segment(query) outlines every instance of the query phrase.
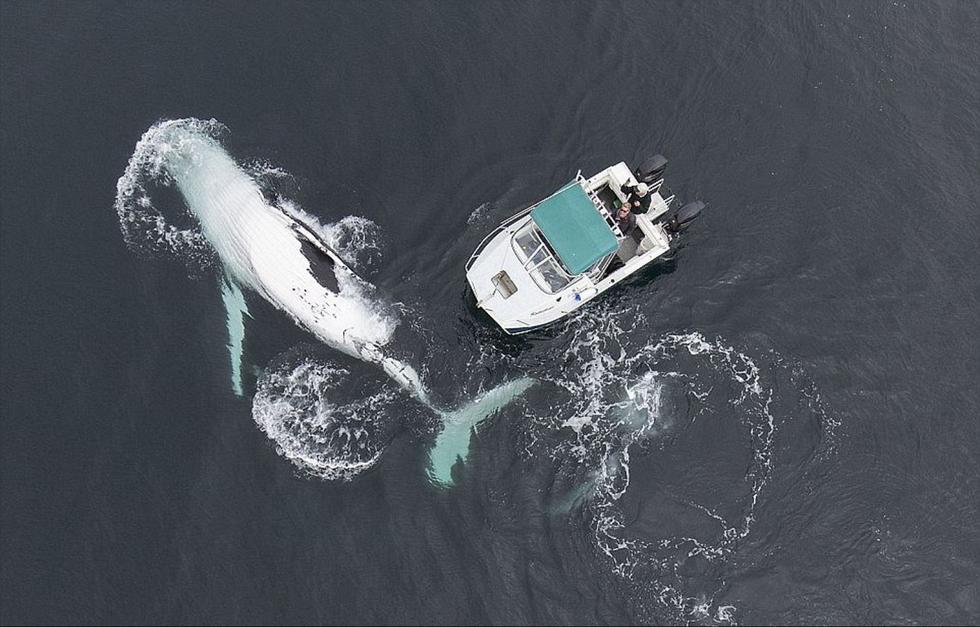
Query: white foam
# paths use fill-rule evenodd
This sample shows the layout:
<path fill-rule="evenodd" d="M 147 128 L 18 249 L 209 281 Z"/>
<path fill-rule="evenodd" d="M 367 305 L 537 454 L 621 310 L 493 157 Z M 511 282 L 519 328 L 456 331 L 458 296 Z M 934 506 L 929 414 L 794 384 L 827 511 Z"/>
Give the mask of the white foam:
<path fill-rule="evenodd" d="M 386 444 L 380 417 L 395 397 L 390 389 L 382 389 L 367 397 L 338 404 L 331 400 L 347 382 L 350 373 L 346 370 L 306 358 L 294 365 L 286 365 L 268 370 L 259 380 L 252 408 L 253 420 L 276 444 L 278 453 L 289 460 L 304 473 L 322 479 L 349 480 L 377 463 Z"/>
<path fill-rule="evenodd" d="M 566 467 L 568 459 L 578 459 L 584 475 L 591 478 L 595 487 L 587 503 L 597 550 L 607 557 L 613 571 L 676 613 L 676 620 L 734 622 L 736 607 L 716 604 L 714 589 L 689 590 L 691 583 L 677 577 L 674 568 L 679 561 L 693 557 L 727 565 L 741 542 L 751 533 L 764 492 L 771 479 L 777 422 L 773 414 L 776 392 L 773 369 L 787 376 L 779 357 L 770 352 L 765 376 L 754 357 L 719 338 L 709 338 L 698 332 L 669 333 L 636 347 L 629 342 L 643 335 L 650 325 L 631 308 L 620 310 L 600 305 L 581 314 L 566 327 L 572 336 L 562 362 L 564 369 L 553 369 L 549 380 L 569 392 L 570 400 L 555 405 L 547 414 L 529 416 L 538 426 L 557 434 L 570 433 L 570 440 L 535 436 L 536 454 L 544 444 L 556 461 Z M 752 462 L 744 478 L 747 500 L 735 495 L 727 512 L 692 501 L 687 504 L 717 525 L 718 533 L 707 538 L 667 535 L 657 538 L 627 534 L 627 522 L 619 501 L 629 492 L 631 455 L 640 443 L 670 429 L 676 413 L 668 399 L 689 398 L 692 422 L 702 415 L 732 414 L 749 437 Z M 806 378 L 791 376 L 793 393 L 816 402 L 820 394 L 797 381 Z M 836 426 L 819 406 L 816 410 L 826 431 L 832 434 Z M 580 484 L 573 491 L 575 495 L 584 492 Z"/>
<path fill-rule="evenodd" d="M 467 224 L 471 226 L 481 221 L 486 217 L 489 207 L 489 203 L 483 203 L 476 208 L 467 218 Z"/>
<path fill-rule="evenodd" d="M 348 215 L 333 223 L 324 224 L 315 216 L 307 212 L 294 202 L 280 197 L 276 203 L 287 214 L 308 226 L 334 250 L 348 264 L 359 271 L 368 270 L 382 258 L 382 240 L 380 227 L 373 221 L 362 216 Z"/>
<path fill-rule="evenodd" d="M 164 211 L 175 218 L 191 218 L 185 205 L 161 208 L 156 205 L 154 197 L 160 190 L 172 187 L 174 182 L 165 166 L 169 155 L 183 149 L 182 143 L 187 136 L 217 137 L 226 130 L 215 120 L 204 121 L 189 119 L 160 122 L 146 131 L 138 142 L 123 174 L 117 181 L 117 190 L 114 206 L 119 218 L 121 232 L 127 244 L 132 250 L 144 254 L 171 256 L 185 263 L 195 272 L 212 264 L 212 251 L 199 227 L 195 224 L 177 227 L 165 218 Z M 184 129 L 186 133 L 174 135 L 175 126 Z"/>

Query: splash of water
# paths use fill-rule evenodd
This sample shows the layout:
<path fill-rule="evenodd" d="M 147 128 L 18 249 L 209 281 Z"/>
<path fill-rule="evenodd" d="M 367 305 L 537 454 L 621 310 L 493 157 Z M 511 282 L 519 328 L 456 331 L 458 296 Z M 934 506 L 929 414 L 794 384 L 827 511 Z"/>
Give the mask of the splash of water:
<path fill-rule="evenodd" d="M 307 212 L 294 202 L 280 197 L 277 204 L 286 214 L 309 227 L 349 265 L 354 269 L 368 271 L 380 261 L 382 254 L 382 242 L 381 229 L 375 222 L 361 216 L 348 215 L 333 223 L 324 224 L 315 216 Z"/>
<path fill-rule="evenodd" d="M 699 332 L 671 333 L 637 346 L 629 344 L 646 326 L 634 311 L 597 310 L 584 313 L 568 325 L 572 336 L 559 369 L 551 369 L 541 377 L 564 389 L 569 394 L 546 411 L 528 416 L 538 431 L 553 433 L 551 437 L 537 436 L 533 453 L 546 449 L 559 464 L 568 467 L 567 459 L 576 459 L 584 475 L 552 509 L 559 513 L 579 507 L 589 512 L 590 530 L 596 546 L 614 572 L 673 613 L 676 620 L 734 623 L 737 608 L 714 603 L 718 588 L 691 589 L 691 582 L 677 575 L 678 563 L 696 558 L 719 569 L 729 562 L 740 544 L 752 531 L 764 490 L 771 480 L 778 423 L 773 414 L 777 390 L 767 378 L 773 368 L 795 384 L 804 379 L 797 368 L 786 369 L 775 354 L 764 373 L 755 359 L 720 339 L 709 339 Z M 699 418 L 733 415 L 748 438 L 750 465 L 744 477 L 745 497 L 732 495 L 733 502 L 722 510 L 688 500 L 683 505 L 719 530 L 715 536 L 698 538 L 685 534 L 650 537 L 632 532 L 621 505 L 632 484 L 631 461 L 638 449 L 647 453 L 661 435 L 677 432 Z M 825 442 L 832 446 L 836 423 L 816 402 L 809 405 L 825 429 Z M 812 401 L 820 396 L 811 386 L 794 385 L 794 393 Z"/>
<path fill-rule="evenodd" d="M 183 201 L 163 192 L 173 187 L 174 180 L 166 166 L 170 155 L 184 150 L 184 138 L 172 136 L 168 129 L 177 124 L 186 130 L 186 137 L 205 137 L 217 139 L 228 130 L 214 119 L 207 121 L 189 119 L 158 123 L 147 130 L 138 142 L 123 174 L 118 180 L 114 205 L 124 240 L 133 252 L 150 256 L 169 256 L 185 262 L 192 271 L 197 272 L 214 264 L 213 252 L 199 226 L 192 219 Z M 158 206 L 159 197 L 169 198 L 169 206 Z M 178 226 L 175 221 L 186 223 Z"/>
<path fill-rule="evenodd" d="M 262 431 L 276 443 L 278 453 L 289 460 L 306 475 L 329 480 L 349 480 L 376 464 L 387 442 L 385 421 L 381 418 L 396 396 L 390 388 L 384 387 L 363 397 L 337 404 L 330 399 L 342 394 L 350 375 L 348 370 L 303 356 L 297 363 L 285 362 L 269 369 L 260 377 L 252 408 L 253 419 Z"/>

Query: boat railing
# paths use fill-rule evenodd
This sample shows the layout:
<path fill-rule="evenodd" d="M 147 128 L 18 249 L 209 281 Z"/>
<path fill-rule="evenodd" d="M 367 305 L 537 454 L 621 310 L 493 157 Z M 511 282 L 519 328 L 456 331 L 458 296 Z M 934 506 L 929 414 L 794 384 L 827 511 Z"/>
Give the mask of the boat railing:
<path fill-rule="evenodd" d="M 504 229 L 503 225 L 496 228 L 481 241 L 465 265 L 465 270 L 469 271 L 476 259 L 479 255 L 489 243 L 491 239 Z"/>
<path fill-rule="evenodd" d="M 580 172 L 576 176 L 576 180 L 582 187 L 586 191 L 596 208 L 606 221 L 607 225 L 611 228 L 618 238 L 622 238 L 624 235 L 620 229 L 614 216 L 608 209 L 595 191 L 588 186 L 587 181 Z"/>

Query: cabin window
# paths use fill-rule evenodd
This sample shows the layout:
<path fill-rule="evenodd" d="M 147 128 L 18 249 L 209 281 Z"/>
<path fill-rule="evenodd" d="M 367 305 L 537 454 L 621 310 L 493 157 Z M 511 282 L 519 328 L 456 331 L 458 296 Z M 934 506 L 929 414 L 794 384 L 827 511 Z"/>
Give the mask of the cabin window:
<path fill-rule="evenodd" d="M 549 259 L 546 263 L 542 264 L 537 270 L 547 287 L 546 291 L 553 293 L 560 291 L 568 285 L 571 279 L 554 261 Z M 534 278 L 540 285 L 542 281 L 536 276 Z"/>
<path fill-rule="evenodd" d="M 562 290 L 570 283 L 571 278 L 565 270 L 561 267 L 548 246 L 537 234 L 532 223 L 529 224 L 516 233 L 513 239 L 518 256 L 524 264 L 525 269 L 540 288 L 547 293 L 554 293 Z"/>
<path fill-rule="evenodd" d="M 523 252 L 523 259 L 529 259 L 542 244 L 530 228 L 526 228 L 516 234 L 514 240 L 521 252 Z"/>

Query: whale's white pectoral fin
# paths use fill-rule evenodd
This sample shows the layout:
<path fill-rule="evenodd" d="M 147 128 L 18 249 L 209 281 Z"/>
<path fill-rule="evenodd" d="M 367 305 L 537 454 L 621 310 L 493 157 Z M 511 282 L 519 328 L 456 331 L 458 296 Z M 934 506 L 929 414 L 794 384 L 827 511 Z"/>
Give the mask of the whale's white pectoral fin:
<path fill-rule="evenodd" d="M 232 389 L 237 396 L 243 396 L 242 369 L 245 330 L 244 325 L 244 315 L 250 315 L 241 288 L 227 276 L 223 276 L 221 280 L 222 299 L 225 309 L 228 334 L 227 346 L 229 351 Z"/>

